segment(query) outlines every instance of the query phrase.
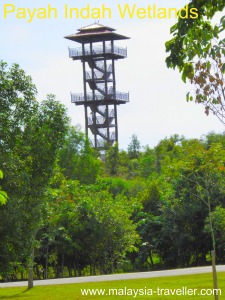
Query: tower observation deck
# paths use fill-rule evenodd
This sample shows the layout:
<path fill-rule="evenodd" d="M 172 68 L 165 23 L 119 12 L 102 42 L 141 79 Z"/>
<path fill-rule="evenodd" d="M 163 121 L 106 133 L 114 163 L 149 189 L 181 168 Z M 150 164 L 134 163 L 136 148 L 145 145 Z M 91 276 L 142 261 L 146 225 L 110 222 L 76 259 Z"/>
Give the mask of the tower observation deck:
<path fill-rule="evenodd" d="M 128 37 L 115 33 L 115 29 L 96 23 L 79 29 L 77 33 L 64 37 L 75 42 L 80 43 L 80 47 L 76 48 L 69 48 L 69 57 L 75 60 L 81 60 L 83 68 L 83 93 L 71 93 L 71 101 L 76 105 L 83 105 L 85 113 L 85 131 L 88 136 L 92 135 L 92 143 L 94 148 L 104 149 L 108 145 L 113 145 L 113 143 L 118 141 L 118 130 L 117 109 L 117 105 L 127 103 L 129 100 L 129 93 L 121 92 L 116 89 L 115 66 L 115 60 L 127 58 L 127 49 L 119 47 L 113 41 L 128 39 Z"/>

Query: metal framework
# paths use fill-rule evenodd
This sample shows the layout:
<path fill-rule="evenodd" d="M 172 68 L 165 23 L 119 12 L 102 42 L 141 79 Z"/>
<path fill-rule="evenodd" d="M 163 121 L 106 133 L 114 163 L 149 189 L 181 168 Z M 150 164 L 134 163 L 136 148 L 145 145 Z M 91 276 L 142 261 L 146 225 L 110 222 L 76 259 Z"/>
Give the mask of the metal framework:
<path fill-rule="evenodd" d="M 77 105 L 83 105 L 85 113 L 85 130 L 87 135 L 92 134 L 93 138 L 92 143 L 94 148 L 106 149 L 107 144 L 112 145 L 113 143 L 118 141 L 118 130 L 117 109 L 117 105 L 127 103 L 129 100 L 129 93 L 120 92 L 116 90 L 115 67 L 115 60 L 126 58 L 127 54 L 127 49 L 114 45 L 114 40 L 119 40 L 128 39 L 128 37 L 114 33 L 115 29 L 96 23 L 79 29 L 77 33 L 67 36 L 64 38 L 80 43 L 81 47 L 74 49 L 69 47 L 69 57 L 75 60 L 81 60 L 83 67 L 83 79 L 84 93 L 71 93 L 71 101 Z"/>

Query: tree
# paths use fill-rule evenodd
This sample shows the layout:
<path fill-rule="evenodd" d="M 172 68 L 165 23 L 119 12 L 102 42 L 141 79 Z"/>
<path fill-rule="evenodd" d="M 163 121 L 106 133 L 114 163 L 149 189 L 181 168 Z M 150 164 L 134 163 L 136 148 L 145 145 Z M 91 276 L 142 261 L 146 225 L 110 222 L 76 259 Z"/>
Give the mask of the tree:
<path fill-rule="evenodd" d="M 225 50 L 223 45 L 225 40 L 223 41 L 219 41 L 217 45 L 212 46 L 209 50 L 206 57 L 201 58 L 196 62 L 193 63 L 193 75 L 189 76 L 191 84 L 193 84 L 195 88 L 193 92 L 187 94 L 187 100 L 193 100 L 197 103 L 202 103 L 205 107 L 205 112 L 207 116 L 211 112 L 218 117 L 219 120 L 225 125 L 225 93 L 224 86 L 225 82 L 224 80 L 225 64 L 223 64 L 224 54 L 225 56 Z"/>
<path fill-rule="evenodd" d="M 188 70 L 191 70 L 192 60 L 196 57 L 201 57 L 205 55 L 211 46 L 212 39 L 216 37 L 217 39 L 219 31 L 224 29 L 224 19 L 222 18 L 219 26 L 213 26 L 210 21 L 216 13 L 216 12 L 224 10 L 225 5 L 223 1 L 217 0 L 213 1 L 209 0 L 204 1 L 200 0 L 193 0 L 188 3 L 188 8 L 190 9 L 194 7 L 198 10 L 198 18 L 194 19 L 190 18 L 186 19 L 178 17 L 178 22 L 170 28 L 170 32 L 174 35 L 172 39 L 166 42 L 166 51 L 170 53 L 166 60 L 167 66 L 170 68 L 177 68 L 182 74 L 184 80 L 189 74 Z"/>
<path fill-rule="evenodd" d="M 153 180 L 149 185 L 146 190 L 139 194 L 139 196 L 143 206 L 142 210 L 137 214 L 138 222 L 138 231 L 142 239 L 138 256 L 139 263 L 141 263 L 141 267 L 145 269 L 148 267 L 154 268 L 155 264 L 153 260 L 153 253 L 158 255 L 157 248 L 158 241 L 160 240 L 160 236 L 162 233 L 162 216 L 161 218 L 162 212 L 161 210 L 163 205 L 159 188 L 159 182 Z"/>
<path fill-rule="evenodd" d="M 169 138 L 166 138 L 160 141 L 158 145 L 155 148 L 155 159 L 156 169 L 159 174 L 162 172 L 162 163 L 165 167 L 166 166 L 165 161 L 167 158 L 168 164 L 172 159 L 173 157 L 177 157 L 179 154 L 180 148 L 179 144 L 183 141 L 183 137 L 181 137 L 178 135 L 174 135 Z"/>
<path fill-rule="evenodd" d="M 88 184 L 95 183 L 98 177 L 101 173 L 103 169 L 103 164 L 99 157 L 98 158 L 98 154 L 91 146 L 88 137 L 86 137 L 84 141 L 84 145 L 81 150 L 78 159 L 75 170 L 75 179 L 80 181 L 80 183 L 84 184 Z"/>
<path fill-rule="evenodd" d="M 212 1 L 192 0 L 188 5 L 189 9 L 193 7 L 197 8 L 199 16 L 197 19 L 183 19 L 179 18 L 177 23 L 171 27 L 172 39 L 166 42 L 166 51 L 170 53 L 166 60 L 167 66 L 170 68 L 177 68 L 182 74 L 182 78 L 185 83 L 187 78 L 195 87 L 195 91 L 193 95 L 187 94 L 187 100 L 194 100 L 195 102 L 204 104 L 206 114 L 208 115 L 210 111 L 214 114 L 225 124 L 225 111 L 224 106 L 225 102 L 224 91 L 224 81 L 223 74 L 225 71 L 225 64 L 222 62 L 225 55 L 225 51 L 224 46 L 225 40 L 220 34 L 225 30 L 225 17 L 222 17 L 219 25 L 213 26 L 211 20 L 216 12 L 223 10 L 225 6 L 224 2 L 219 0 Z"/>
<path fill-rule="evenodd" d="M 217 206 L 215 210 L 211 213 L 211 221 L 209 216 L 206 220 L 205 230 L 210 236 L 211 232 L 211 222 L 213 222 L 213 224 L 215 235 L 215 242 L 217 250 L 217 257 L 221 260 L 219 261 L 224 261 L 225 249 L 224 247 L 225 243 L 225 236 L 224 232 L 225 220 L 225 208 L 220 205 L 221 206 Z"/>
<path fill-rule="evenodd" d="M 71 126 L 69 128 L 64 142 L 58 153 L 58 163 L 62 171 L 62 172 L 67 179 L 79 179 L 77 175 L 78 166 L 78 162 L 82 151 L 83 148 L 84 150 L 85 142 L 85 137 L 78 126 L 77 127 Z"/>
<path fill-rule="evenodd" d="M 31 77 L 26 75 L 26 73 L 21 69 L 20 69 L 18 64 L 14 64 L 9 68 L 6 62 L 0 61 L 0 118 L 1 123 L 0 130 L 0 156 L 3 157 L 3 150 L 5 154 L 7 149 L 10 150 L 15 147 L 16 141 L 20 138 L 23 133 L 24 125 L 28 122 L 30 118 L 36 110 L 38 104 L 35 98 L 36 94 L 36 88 L 32 82 Z"/>
<path fill-rule="evenodd" d="M 119 150 L 118 143 L 116 143 L 112 146 L 110 146 L 106 153 L 106 157 L 105 164 L 107 172 L 108 173 L 111 175 L 116 175 L 118 174 L 119 158 Z"/>
<path fill-rule="evenodd" d="M 62 145 L 68 124 L 68 120 L 65 107 L 55 100 L 54 96 L 50 95 L 47 99 L 40 104 L 35 99 L 36 89 L 32 82 L 31 78 L 22 70 L 16 64 L 9 68 L 6 63 L 1 62 L 0 67 L 1 82 L 0 80 L 1 111 L 0 144 L 0 166 L 5 174 L 2 185 L 8 192 L 9 200 L 4 207 L 1 207 L 1 214 L 5 221 L 0 230 L 3 242 L 3 247 L 0 256 L 0 261 L 3 261 L 4 266 L 3 270 L 4 276 L 10 275 L 11 266 L 18 261 L 26 261 L 29 268 L 29 279 L 28 286 L 32 288 L 32 273 L 34 256 L 35 240 L 37 232 L 41 223 L 45 189 L 51 176 L 58 149 Z"/>
<path fill-rule="evenodd" d="M 156 158 L 155 151 L 154 149 L 150 149 L 149 146 L 146 146 L 144 151 L 140 159 L 140 164 L 141 176 L 145 178 L 147 178 L 156 171 Z"/>
<path fill-rule="evenodd" d="M 0 207 L 1 213 L 1 220 L 0 228 L 2 244 L 1 242 L 0 256 L 1 274 L 5 280 L 10 274 L 14 264 L 21 259 L 18 257 L 23 257 L 24 249 L 15 238 L 16 234 L 20 232 L 21 224 L 17 222 L 21 215 L 20 210 L 21 200 L 24 193 L 24 187 L 23 183 L 27 181 L 26 172 L 26 168 L 23 162 L 27 158 L 23 156 L 25 149 L 20 146 L 23 139 L 25 127 L 37 110 L 37 102 L 35 99 L 36 89 L 32 82 L 31 77 L 27 76 L 25 72 L 18 67 L 17 63 L 8 68 L 7 63 L 0 61 L 0 136 L 0 167 L 5 175 L 2 181 L 3 188 L 8 192 L 9 200 L 6 205 Z"/>
<path fill-rule="evenodd" d="M 49 190 L 49 202 L 48 217 L 45 222 L 47 230 L 45 245 L 50 245 L 50 237 L 51 239 L 51 248 L 55 250 L 57 257 L 58 264 L 62 270 L 65 265 L 70 269 L 74 268 L 74 274 L 81 275 L 84 268 L 89 266 L 91 276 L 98 272 L 103 273 L 114 272 L 118 264 L 122 262 L 127 252 L 135 250 L 134 245 L 138 238 L 136 231 L 136 225 L 130 219 L 134 207 L 128 205 L 129 202 L 126 196 L 120 194 L 113 196 L 107 186 L 103 183 L 92 185 L 80 185 L 77 181 L 65 181 L 58 189 L 53 189 Z M 52 240 L 52 232 L 54 232 L 54 237 Z M 50 254 L 50 247 L 48 252 Z"/>
<path fill-rule="evenodd" d="M 133 134 L 131 138 L 131 141 L 129 145 L 128 146 L 128 154 L 131 159 L 137 159 L 139 156 L 141 147 L 140 143 L 136 134 Z"/>
<path fill-rule="evenodd" d="M 212 220 L 212 212 L 218 204 L 224 205 L 224 185 L 225 185 L 223 173 L 224 169 L 223 162 L 225 155 L 224 149 L 220 143 L 216 144 L 212 144 L 210 148 L 206 150 L 204 142 L 201 142 L 195 141 L 183 141 L 184 152 L 182 157 L 178 161 L 174 160 L 173 165 L 168 167 L 173 170 L 174 174 L 179 174 L 178 178 L 172 176 L 172 181 L 174 189 L 174 196 L 172 201 L 172 205 L 168 206 L 166 217 L 164 223 L 166 228 L 162 232 L 170 231 L 170 242 L 174 240 L 175 248 L 177 253 L 176 257 L 171 256 L 171 251 L 166 254 L 165 258 L 170 261 L 184 265 L 188 264 L 193 256 L 196 262 L 204 262 L 208 251 L 212 249 L 211 253 L 213 269 L 214 288 L 218 288 L 217 283 L 215 264 L 215 241 L 214 228 Z M 204 231 L 204 227 L 207 216 L 209 217 L 210 231 L 210 236 L 207 236 Z M 165 249 L 164 245 L 165 235 L 162 234 L 161 248 Z M 170 217 L 172 211 L 173 217 Z M 207 245 L 211 245 L 210 249 Z M 174 238 L 179 235 L 179 238 Z M 218 299 L 216 294 L 215 299 Z"/>
<path fill-rule="evenodd" d="M 25 133 L 24 148 L 28 150 L 26 154 L 30 159 L 28 162 L 28 167 L 27 172 L 29 175 L 30 180 L 26 184 L 26 200 L 27 208 L 29 208 L 29 213 L 27 221 L 29 230 L 30 242 L 30 257 L 29 262 L 30 266 L 29 271 L 30 276 L 29 277 L 28 288 L 33 286 L 32 278 L 34 254 L 35 240 L 40 224 L 40 220 L 42 219 L 42 207 L 44 198 L 44 193 L 53 171 L 53 167 L 57 156 L 57 152 L 63 143 L 65 135 L 67 131 L 68 122 L 68 118 L 66 115 L 66 110 L 64 106 L 55 100 L 54 95 L 49 95 L 47 99 L 42 102 L 37 113 L 25 129 Z"/>

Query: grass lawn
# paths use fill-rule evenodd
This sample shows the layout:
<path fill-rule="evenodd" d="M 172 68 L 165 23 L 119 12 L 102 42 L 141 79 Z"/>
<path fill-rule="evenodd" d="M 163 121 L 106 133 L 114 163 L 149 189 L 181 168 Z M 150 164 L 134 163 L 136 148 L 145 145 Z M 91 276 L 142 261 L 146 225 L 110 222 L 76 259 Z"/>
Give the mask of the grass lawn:
<path fill-rule="evenodd" d="M 0 299 L 31 299 L 40 300 L 44 299 L 49 300 L 56 300 L 61 299 L 65 300 L 96 299 L 104 300 L 123 299 L 152 299 L 161 300 L 170 299 L 174 300 L 181 299 L 197 299 L 205 300 L 214 299 L 213 295 L 210 296 L 196 295 L 191 294 L 195 288 L 197 293 L 201 293 L 201 289 L 212 289 L 212 274 L 203 274 L 179 276 L 131 280 L 111 281 L 105 282 L 85 283 L 61 285 L 43 286 L 34 287 L 33 289 L 28 290 L 24 287 L 4 288 L 0 288 Z M 118 294 L 110 295 L 82 296 L 81 289 L 105 289 L 105 293 L 109 293 L 109 289 L 117 289 Z M 218 275 L 219 287 L 222 291 L 222 296 L 218 299 L 225 299 L 225 273 L 220 272 Z M 178 293 L 180 288 L 180 295 L 168 295 L 170 289 L 173 293 L 176 288 Z M 142 294 L 131 294 L 131 289 Z M 207 290 L 208 294 L 211 290 Z M 126 295 L 121 295 L 126 292 Z"/>

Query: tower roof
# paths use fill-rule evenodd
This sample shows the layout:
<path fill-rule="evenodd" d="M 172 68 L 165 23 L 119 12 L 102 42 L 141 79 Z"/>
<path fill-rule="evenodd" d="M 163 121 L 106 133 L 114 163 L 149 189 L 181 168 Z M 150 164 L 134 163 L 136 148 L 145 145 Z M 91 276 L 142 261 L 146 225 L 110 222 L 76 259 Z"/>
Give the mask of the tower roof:
<path fill-rule="evenodd" d="M 128 39 L 130 38 L 116 33 L 115 34 L 115 29 L 112 28 L 98 23 L 95 23 L 78 29 L 78 32 L 67 36 L 65 36 L 65 38 L 79 43 L 88 43 L 92 41 L 93 42 L 99 42 L 105 40 L 105 41 L 118 40 Z"/>
<path fill-rule="evenodd" d="M 105 29 L 110 31 L 114 31 L 116 30 L 112 28 L 101 24 L 99 23 L 95 23 L 91 24 L 87 26 L 81 27 L 83 28 L 78 29 L 78 31 L 86 32 L 90 30 L 92 31 L 95 30 L 99 31 L 100 30 Z"/>

